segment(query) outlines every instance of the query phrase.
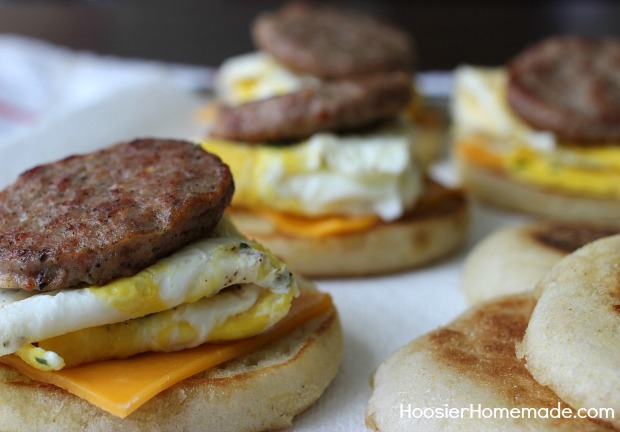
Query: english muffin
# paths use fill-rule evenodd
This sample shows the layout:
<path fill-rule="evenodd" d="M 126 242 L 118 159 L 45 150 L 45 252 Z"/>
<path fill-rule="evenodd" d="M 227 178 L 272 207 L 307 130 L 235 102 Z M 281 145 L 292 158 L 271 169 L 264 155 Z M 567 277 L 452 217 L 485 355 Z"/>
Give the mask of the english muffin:
<path fill-rule="evenodd" d="M 446 326 L 418 338 L 398 350 L 382 363 L 372 378 L 373 392 L 366 409 L 366 423 L 369 428 L 380 432 L 405 431 L 544 431 L 609 431 L 615 429 L 610 425 L 598 420 L 571 417 L 576 412 L 551 390 L 535 380 L 515 352 L 515 344 L 522 339 L 536 301 L 531 292 L 498 299 L 472 308 Z M 562 410 L 572 418 L 554 418 L 548 414 L 558 410 L 557 417 L 561 417 Z M 542 413 L 539 417 L 534 411 Z"/>
<path fill-rule="evenodd" d="M 538 381 L 553 390 L 563 399 L 577 408 L 612 408 L 616 415 L 612 422 L 616 427 L 620 426 L 620 373 L 620 356 L 617 349 L 620 338 L 619 298 L 618 277 L 620 261 L 620 236 L 616 235 L 598 240 L 583 247 L 565 258 L 553 267 L 536 286 L 540 296 L 518 353 L 527 361 L 527 368 Z"/>

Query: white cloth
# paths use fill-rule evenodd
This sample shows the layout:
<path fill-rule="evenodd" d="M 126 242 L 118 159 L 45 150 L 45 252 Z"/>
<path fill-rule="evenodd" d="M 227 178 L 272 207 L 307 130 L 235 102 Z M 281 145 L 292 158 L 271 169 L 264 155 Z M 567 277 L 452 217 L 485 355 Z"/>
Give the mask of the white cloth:
<path fill-rule="evenodd" d="M 29 127 L 48 116 L 58 112 L 67 112 L 74 111 L 102 99 L 112 93 L 140 85 L 146 81 L 158 79 L 166 81 L 183 90 L 192 90 L 211 87 L 214 70 L 206 67 L 171 64 L 143 60 L 125 59 L 109 56 L 98 56 L 89 52 L 77 52 L 39 40 L 12 35 L 0 35 L 0 140 L 13 132 Z"/>

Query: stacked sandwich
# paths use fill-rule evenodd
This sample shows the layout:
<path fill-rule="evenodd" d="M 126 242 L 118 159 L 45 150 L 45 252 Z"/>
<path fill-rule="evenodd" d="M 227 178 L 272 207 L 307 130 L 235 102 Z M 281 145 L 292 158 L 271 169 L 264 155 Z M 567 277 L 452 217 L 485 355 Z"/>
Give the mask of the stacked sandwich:
<path fill-rule="evenodd" d="M 467 216 L 465 200 L 459 191 L 449 190 L 426 177 L 425 168 L 439 151 L 440 139 L 428 139 L 433 128 L 421 121 L 426 117 L 412 88 L 414 53 L 412 40 L 405 32 L 378 18 L 333 8 L 294 3 L 280 10 L 260 15 L 253 24 L 254 41 L 261 51 L 230 59 L 221 66 L 218 82 L 218 109 L 203 147 L 219 156 L 231 167 L 237 186 L 230 214 L 242 233 L 262 242 L 297 271 L 308 276 L 346 276 L 376 274 L 407 269 L 436 259 L 455 249 L 464 240 Z"/>
<path fill-rule="evenodd" d="M 374 391 L 366 410 L 366 425 L 378 431 L 422 430 L 427 431 L 576 431 L 611 431 L 620 429 L 620 360 L 617 354 L 620 331 L 618 315 L 618 264 L 620 260 L 620 236 L 615 235 L 598 239 L 567 255 L 545 272 L 534 290 L 531 284 L 518 287 L 519 294 L 499 297 L 476 305 L 448 325 L 418 338 L 396 352 L 380 366 L 373 379 Z M 543 244 L 566 249 L 588 237 L 596 237 L 603 234 L 588 232 L 582 239 L 561 237 L 562 227 L 538 224 L 520 230 L 537 237 L 537 249 Z M 528 279 L 521 276 L 522 266 L 505 266 L 502 283 L 514 284 L 510 280 L 514 278 L 526 283 Z M 532 257 L 543 255 L 549 264 L 553 259 L 548 250 L 535 250 Z M 515 238 L 513 231 L 504 231 L 502 238 Z M 540 274 L 541 263 L 535 269 L 526 271 Z M 496 286 L 493 294 L 502 293 L 503 287 Z M 532 253 L 521 248 L 522 255 Z M 477 277 L 485 279 L 486 271 Z M 580 236 L 584 231 L 572 231 Z"/>
<path fill-rule="evenodd" d="M 455 152 L 465 185 L 470 192 L 485 201 L 536 215 L 565 220 L 584 220 L 599 224 L 618 224 L 620 213 L 620 117 L 620 41 L 613 39 L 591 39 L 574 36 L 550 37 L 533 45 L 517 56 L 504 68 L 460 67 L 455 73 L 453 108 Z"/>
<path fill-rule="evenodd" d="M 318 398 L 336 374 L 341 356 L 341 334 L 337 316 L 329 297 L 316 291 L 308 282 L 298 281 L 289 268 L 258 243 L 243 238 L 223 215 L 235 187 L 228 166 L 193 143 L 169 140 L 139 139 L 86 155 L 79 155 L 30 169 L 0 193 L 0 429 L 6 432 L 31 430 L 148 431 L 200 430 L 237 431 L 269 430 L 290 425 L 292 418 Z"/>

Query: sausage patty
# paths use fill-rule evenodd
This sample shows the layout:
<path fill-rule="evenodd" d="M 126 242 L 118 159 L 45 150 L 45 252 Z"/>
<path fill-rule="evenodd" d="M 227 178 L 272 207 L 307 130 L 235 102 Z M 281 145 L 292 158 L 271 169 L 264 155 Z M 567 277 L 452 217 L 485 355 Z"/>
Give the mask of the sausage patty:
<path fill-rule="evenodd" d="M 548 38 L 531 47 L 515 58 L 509 65 L 508 99 L 511 107 L 522 119 L 535 128 L 554 132 L 560 139 L 584 144 L 591 143 L 618 142 L 620 138 L 620 41 L 609 39 L 597 40 L 573 36 Z"/>
<path fill-rule="evenodd" d="M 307 4 L 293 3 L 278 11 L 260 14 L 255 21 L 252 29 L 255 45 L 272 55 L 284 66 L 297 73 L 313 75 L 323 79 L 334 79 L 359 74 L 398 70 L 412 72 L 414 61 L 414 43 L 407 33 L 380 19 L 356 12 L 345 11 L 330 7 L 311 6 Z"/>
<path fill-rule="evenodd" d="M 307 138 L 316 132 L 350 130 L 369 125 L 376 121 L 394 116 L 406 106 L 411 97 L 411 83 L 408 75 L 402 72 L 392 72 L 327 82 L 292 93 L 231 107 L 221 106 L 211 132 L 212 136 L 236 141 L 255 142 L 274 142 Z"/>
<path fill-rule="evenodd" d="M 171 140 L 140 139 L 116 145 L 91 154 L 72 156 L 56 162 L 35 167 L 21 174 L 16 182 L 0 192 L 0 287 L 44 291 L 87 284 L 99 285 L 118 277 L 131 275 L 195 239 L 210 234 L 232 197 L 234 187 L 230 170 L 219 159 L 191 143 Z"/>

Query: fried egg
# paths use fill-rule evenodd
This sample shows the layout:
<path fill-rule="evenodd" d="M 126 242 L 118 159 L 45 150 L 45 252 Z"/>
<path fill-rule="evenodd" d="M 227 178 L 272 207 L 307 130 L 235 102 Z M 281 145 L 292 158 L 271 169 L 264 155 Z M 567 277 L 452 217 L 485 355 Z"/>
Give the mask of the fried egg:
<path fill-rule="evenodd" d="M 531 128 L 516 116 L 509 107 L 507 99 L 507 74 L 503 69 L 495 68 L 480 68 L 468 66 L 464 66 L 457 69 L 454 76 L 454 96 L 452 100 L 452 110 L 454 130 L 457 137 L 465 136 L 475 133 L 483 132 L 500 139 L 508 140 L 542 150 L 552 150 L 556 145 L 555 137 L 551 132 L 537 131 Z"/>
<path fill-rule="evenodd" d="M 0 299 L 0 355 L 15 353 L 34 367 L 46 370 L 107 358 L 125 357 L 142 351 L 172 351 L 196 346 L 205 342 L 243 338 L 262 332 L 277 322 L 288 312 L 292 299 L 298 292 L 297 284 L 288 268 L 263 247 L 239 236 L 224 219 L 211 237 L 194 242 L 133 276 L 116 279 L 105 285 L 34 294 L 14 291 L 3 293 Z"/>
<path fill-rule="evenodd" d="M 229 58 L 219 67 L 216 83 L 216 91 L 220 99 L 227 104 L 236 105 L 296 91 L 303 87 L 317 82 L 317 78 L 295 74 L 282 66 L 268 54 L 259 51 Z"/>
<path fill-rule="evenodd" d="M 360 216 L 375 215 L 386 221 L 395 220 L 413 206 L 422 191 L 422 174 L 414 154 L 415 127 L 403 118 L 398 118 L 378 129 L 369 132 L 341 135 L 330 133 L 318 133 L 303 141 L 289 146 L 259 145 L 212 139 L 204 140 L 202 144 L 206 151 L 219 155 L 229 166 L 235 179 L 236 189 L 232 205 L 252 208 L 265 207 L 288 213 L 314 217 L 328 215 Z"/>
<path fill-rule="evenodd" d="M 566 142 L 559 142 L 552 132 L 534 130 L 513 113 L 507 101 L 507 72 L 500 68 L 478 68 L 467 66 L 456 69 L 452 109 L 454 135 L 458 145 L 456 151 L 473 162 L 488 167 L 507 171 L 516 178 L 539 186 L 601 197 L 620 197 L 620 143 L 604 143 L 582 147 Z"/>

